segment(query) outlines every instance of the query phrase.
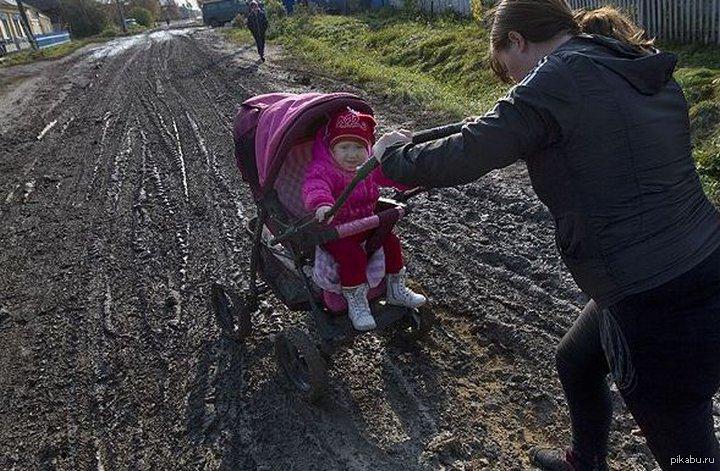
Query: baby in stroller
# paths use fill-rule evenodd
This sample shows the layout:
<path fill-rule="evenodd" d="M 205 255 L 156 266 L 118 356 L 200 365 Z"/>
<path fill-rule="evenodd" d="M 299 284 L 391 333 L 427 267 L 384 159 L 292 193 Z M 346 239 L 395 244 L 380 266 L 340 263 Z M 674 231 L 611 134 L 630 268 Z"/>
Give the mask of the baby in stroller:
<path fill-rule="evenodd" d="M 303 201 L 307 209 L 314 212 L 318 221 L 334 225 L 345 223 L 372 215 L 380 195 L 378 187 L 392 187 L 403 190 L 402 186 L 384 176 L 379 167 L 356 186 L 345 203 L 329 221 L 324 221 L 336 200 L 354 177 L 357 169 L 368 160 L 372 151 L 376 123 L 373 117 L 345 107 L 333 114 L 327 124 L 318 130 L 312 150 L 312 160 L 308 165 L 303 186 Z M 321 246 L 337 261 L 342 291 L 348 305 L 348 315 L 355 329 L 360 331 L 373 330 L 376 326 L 368 301 L 367 269 L 369 256 L 364 249 L 364 243 L 372 234 L 371 230 L 359 234 L 331 241 Z M 417 309 L 426 302 L 426 298 L 406 287 L 406 275 L 399 238 L 390 231 L 381 244 L 385 259 L 386 287 L 386 303 Z"/>

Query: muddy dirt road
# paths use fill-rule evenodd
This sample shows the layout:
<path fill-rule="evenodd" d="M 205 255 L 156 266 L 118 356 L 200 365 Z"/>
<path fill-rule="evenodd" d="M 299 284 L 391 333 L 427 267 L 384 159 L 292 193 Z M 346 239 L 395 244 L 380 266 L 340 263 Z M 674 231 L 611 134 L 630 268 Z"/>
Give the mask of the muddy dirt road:
<path fill-rule="evenodd" d="M 243 346 L 221 338 L 208 302 L 211 283 L 218 280 L 242 291 L 249 258 L 249 242 L 242 227 L 255 210 L 234 166 L 230 128 L 235 105 L 250 96 L 271 91 L 357 90 L 328 78 L 309 75 L 287 60 L 274 59 L 258 68 L 252 49 L 227 46 L 215 32 L 205 29 L 179 29 L 143 35 L 89 47 L 61 61 L 0 70 L 5 89 L 0 102 L 0 367 L 0 469 L 162 469 L 307 470 L 526 469 L 525 452 L 532 444 L 564 444 L 569 436 L 563 398 L 553 370 L 554 345 L 578 313 L 583 299 L 555 253 L 550 217 L 532 193 L 523 167 L 513 167 L 465 188 L 439 191 L 418 200 L 415 214 L 400 226 L 412 273 L 436 301 L 440 323 L 428 343 L 411 351 L 375 336 L 366 336 L 333 361 L 330 398 L 310 407 L 289 393 L 272 357 L 272 336 L 285 326 L 304 323 L 304 317 L 286 312 L 268 293 L 256 315 L 256 334 Z M 619 412 L 612 441 L 614 469 L 636 471 L 655 467 L 629 417 Z M 418 126 L 436 124 L 443 118 L 428 116 L 420 108 L 373 98 L 384 126 L 410 121 Z"/>

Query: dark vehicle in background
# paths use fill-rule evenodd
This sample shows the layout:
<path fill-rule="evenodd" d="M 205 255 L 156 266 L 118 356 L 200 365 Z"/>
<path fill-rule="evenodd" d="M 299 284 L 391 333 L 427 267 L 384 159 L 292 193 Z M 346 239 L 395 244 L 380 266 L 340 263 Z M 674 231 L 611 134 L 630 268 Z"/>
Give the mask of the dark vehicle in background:
<path fill-rule="evenodd" d="M 245 0 L 216 0 L 212 1 L 201 3 L 202 16 L 204 24 L 214 27 L 221 26 L 228 22 L 232 21 L 238 14 L 247 15 L 249 11 L 249 3 Z"/>
<path fill-rule="evenodd" d="M 336 14 L 344 14 L 348 12 L 369 9 L 371 0 L 360 0 L 360 2 L 348 0 L 311 0 L 311 3 L 314 3 L 322 9 L 325 13 Z"/>

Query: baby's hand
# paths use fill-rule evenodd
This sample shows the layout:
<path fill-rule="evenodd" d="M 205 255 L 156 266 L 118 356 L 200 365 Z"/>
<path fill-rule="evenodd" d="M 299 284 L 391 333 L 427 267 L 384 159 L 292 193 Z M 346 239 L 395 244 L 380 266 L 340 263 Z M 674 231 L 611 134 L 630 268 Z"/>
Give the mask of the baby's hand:
<path fill-rule="evenodd" d="M 327 213 L 333 208 L 330 206 L 322 206 L 318 207 L 315 213 L 315 217 L 318 222 L 322 222 L 326 219 Z M 326 221 L 329 222 L 331 221 Z"/>

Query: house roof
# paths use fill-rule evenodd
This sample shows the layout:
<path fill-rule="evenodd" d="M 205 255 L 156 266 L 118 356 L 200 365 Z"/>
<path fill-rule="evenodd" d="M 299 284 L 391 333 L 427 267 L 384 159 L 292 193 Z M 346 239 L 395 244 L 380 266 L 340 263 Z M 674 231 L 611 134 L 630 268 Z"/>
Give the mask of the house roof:
<path fill-rule="evenodd" d="M 41 11 L 60 11 L 60 0 L 23 0 L 23 2 L 32 6 Z"/>

